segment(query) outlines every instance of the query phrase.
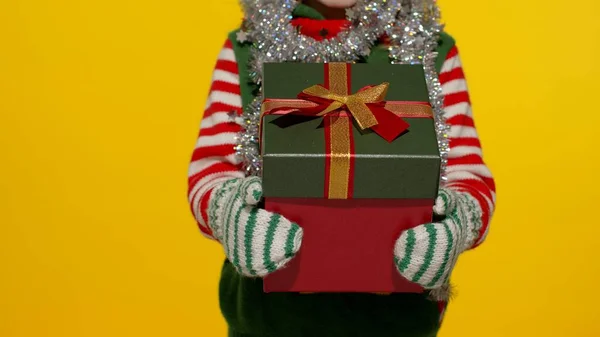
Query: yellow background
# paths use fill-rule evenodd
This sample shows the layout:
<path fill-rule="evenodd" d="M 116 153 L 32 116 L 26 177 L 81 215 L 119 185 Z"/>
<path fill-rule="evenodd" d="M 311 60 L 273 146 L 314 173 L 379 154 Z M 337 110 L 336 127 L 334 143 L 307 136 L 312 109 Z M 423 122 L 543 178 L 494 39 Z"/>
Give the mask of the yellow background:
<path fill-rule="evenodd" d="M 201 237 L 189 212 L 186 197 L 186 175 L 216 55 L 228 31 L 236 27 L 241 16 L 235 0 L 1 0 L 0 11 L 0 336 L 225 336 L 225 326 L 218 309 L 217 284 L 222 257 L 220 246 Z M 453 278 L 460 292 L 449 311 L 441 336 L 599 336 L 600 252 L 597 212 L 598 170 L 598 64 L 600 60 L 599 3 L 594 0 L 572 2 L 532 0 L 462 1 L 443 0 L 441 4 L 448 31 L 459 40 L 486 159 L 497 180 L 499 200 L 489 239 L 481 248 L 464 256 Z"/>

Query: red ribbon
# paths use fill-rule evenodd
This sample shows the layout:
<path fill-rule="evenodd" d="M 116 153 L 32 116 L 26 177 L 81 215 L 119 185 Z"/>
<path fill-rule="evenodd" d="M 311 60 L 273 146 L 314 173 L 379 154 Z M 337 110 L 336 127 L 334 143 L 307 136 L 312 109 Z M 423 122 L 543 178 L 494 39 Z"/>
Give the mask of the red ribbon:
<path fill-rule="evenodd" d="M 391 142 L 410 127 L 410 124 L 405 121 L 402 117 L 387 109 L 386 108 L 386 101 L 376 103 L 366 103 L 366 105 L 371 111 L 377 120 L 378 124 L 370 128 L 388 142 Z M 265 112 L 265 114 L 277 114 L 281 111 L 288 110 L 285 114 L 291 113 L 299 115 L 310 116 L 317 116 L 331 104 L 333 100 L 311 95 L 302 92 L 296 96 L 300 100 L 314 103 L 315 105 L 301 108 L 295 107 L 291 103 L 289 107 L 279 107 Z M 329 113 L 332 114 L 338 114 L 344 111 L 346 106 L 345 105 Z M 367 86 L 358 91 L 362 91 L 372 86 Z M 265 102 L 272 101 L 278 101 L 266 99 Z M 387 104 L 392 104 L 395 102 L 390 102 Z"/>

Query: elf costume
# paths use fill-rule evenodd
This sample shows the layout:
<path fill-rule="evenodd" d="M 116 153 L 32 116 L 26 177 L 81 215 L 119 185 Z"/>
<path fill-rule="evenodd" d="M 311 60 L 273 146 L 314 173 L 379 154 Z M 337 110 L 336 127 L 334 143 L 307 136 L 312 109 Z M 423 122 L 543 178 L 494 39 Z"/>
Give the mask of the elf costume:
<path fill-rule="evenodd" d="M 435 67 L 435 80 L 429 83 L 441 85 L 443 115 L 446 127 L 442 133 L 448 142 L 442 187 L 433 210 L 441 220 L 405 231 L 398 239 L 393 252 L 398 273 L 428 290 L 422 294 L 394 294 L 386 295 L 351 293 L 327 294 L 263 293 L 262 277 L 285 266 L 302 246 L 302 224 L 294 224 L 280 215 L 268 212 L 260 207 L 262 194 L 261 181 L 253 167 L 258 161 L 245 151 L 244 137 L 252 134 L 252 120 L 247 118 L 260 94 L 256 68 L 262 54 L 251 48 L 260 49 L 261 41 L 254 41 L 260 34 L 244 28 L 230 34 L 220 54 L 214 71 L 210 93 L 189 171 L 189 199 L 193 213 L 203 234 L 223 244 L 227 258 L 223 266 L 220 287 L 220 302 L 222 311 L 229 326 L 229 336 L 244 337 L 317 336 L 392 336 L 415 337 L 436 336 L 446 307 L 450 274 L 460 253 L 477 246 L 486 238 L 495 200 L 495 186 L 490 172 L 483 162 L 482 153 L 473 120 L 466 83 L 457 49 L 452 38 L 445 33 L 435 34 L 435 60 L 430 60 Z M 288 23 L 304 40 L 313 43 L 333 43 L 338 36 L 354 29 L 353 20 L 327 20 L 310 7 L 290 0 L 281 0 L 284 5 L 293 4 L 293 19 Z M 393 41 L 397 36 L 388 32 L 362 46 L 352 35 L 346 35 L 357 55 L 345 56 L 341 48 L 330 56 L 306 55 L 304 49 L 290 54 L 289 61 L 343 61 L 373 63 L 387 63 L 393 60 Z M 411 47 L 424 41 L 404 39 L 404 48 L 396 49 L 409 63 Z M 381 11 L 377 1 L 367 2 L 366 11 Z M 246 16 L 259 17 L 260 13 L 249 9 Z M 267 51 L 263 56 L 268 60 L 273 51 Z M 358 12 L 360 19 L 369 17 Z"/>

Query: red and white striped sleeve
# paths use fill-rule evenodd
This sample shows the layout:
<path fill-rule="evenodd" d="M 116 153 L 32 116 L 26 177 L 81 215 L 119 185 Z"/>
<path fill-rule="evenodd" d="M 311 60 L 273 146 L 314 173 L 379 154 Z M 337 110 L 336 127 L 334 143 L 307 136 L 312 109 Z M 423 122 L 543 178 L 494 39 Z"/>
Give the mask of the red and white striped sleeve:
<path fill-rule="evenodd" d="M 203 117 L 201 122 L 199 134 L 192 156 L 188 174 L 188 198 L 193 213 L 203 234 L 209 238 L 214 239 L 211 229 L 208 225 L 207 208 L 212 189 L 219 184 L 230 179 L 244 177 L 240 161 L 237 157 L 234 150 L 235 137 L 241 129 L 238 118 L 241 114 L 242 106 L 240 91 L 238 66 L 236 60 L 231 41 L 227 40 L 218 57 L 217 63 L 213 73 L 210 91 Z"/>
<path fill-rule="evenodd" d="M 458 50 L 454 45 L 447 55 L 439 76 L 445 98 L 444 103 L 444 110 L 447 122 L 450 127 L 449 135 L 450 147 L 447 172 L 448 182 L 446 187 L 468 193 L 478 201 L 483 215 L 482 222 L 482 227 L 478 238 L 472 248 L 481 244 L 487 235 L 495 204 L 496 195 L 495 184 L 491 172 L 484 163 L 481 146 L 475 126 L 466 82 L 459 55 Z"/>

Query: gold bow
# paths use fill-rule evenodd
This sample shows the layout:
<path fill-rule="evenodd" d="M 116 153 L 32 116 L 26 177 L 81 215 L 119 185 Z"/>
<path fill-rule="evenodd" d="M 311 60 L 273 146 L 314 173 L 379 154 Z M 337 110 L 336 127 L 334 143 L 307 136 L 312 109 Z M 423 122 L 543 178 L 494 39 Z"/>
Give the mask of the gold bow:
<path fill-rule="evenodd" d="M 383 101 L 387 93 L 389 86 L 388 82 L 368 88 L 351 95 L 342 95 L 334 93 L 320 85 L 314 85 L 302 91 L 307 95 L 327 99 L 332 101 L 327 108 L 316 115 L 322 116 L 345 106 L 346 106 L 351 114 L 357 122 L 357 123 L 362 130 L 375 126 L 378 122 L 371 110 L 365 105 L 368 103 L 377 103 Z"/>

